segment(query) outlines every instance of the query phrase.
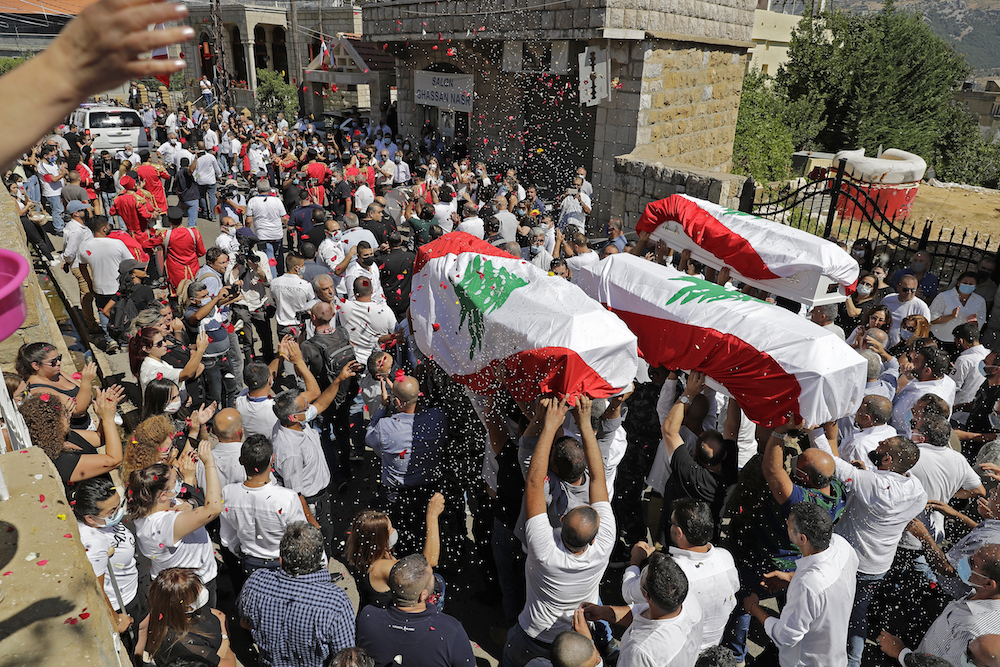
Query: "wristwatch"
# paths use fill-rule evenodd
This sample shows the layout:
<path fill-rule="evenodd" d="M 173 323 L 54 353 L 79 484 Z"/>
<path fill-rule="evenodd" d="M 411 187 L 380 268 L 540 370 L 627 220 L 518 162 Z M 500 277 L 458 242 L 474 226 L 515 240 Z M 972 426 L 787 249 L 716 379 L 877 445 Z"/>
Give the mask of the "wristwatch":
<path fill-rule="evenodd" d="M 682 394 L 678 400 L 681 403 L 686 405 L 690 405 L 691 403 L 691 398 L 686 395 Z"/>

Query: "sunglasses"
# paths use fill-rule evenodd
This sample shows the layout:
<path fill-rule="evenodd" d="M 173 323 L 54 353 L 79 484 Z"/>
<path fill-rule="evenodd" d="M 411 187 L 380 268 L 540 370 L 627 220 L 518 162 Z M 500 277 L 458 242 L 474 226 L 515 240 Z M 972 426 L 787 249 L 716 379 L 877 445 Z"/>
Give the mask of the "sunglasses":
<path fill-rule="evenodd" d="M 164 338 L 153 344 L 153 347 L 157 348 L 161 348 L 166 346 L 166 342 Z"/>
<path fill-rule="evenodd" d="M 912 293 L 916 291 L 916 288 L 907 288 L 901 287 L 897 290 L 900 292 L 907 293 Z"/>
<path fill-rule="evenodd" d="M 62 354 L 60 354 L 48 361 L 42 363 L 49 366 L 54 367 L 60 365 L 62 360 Z"/>

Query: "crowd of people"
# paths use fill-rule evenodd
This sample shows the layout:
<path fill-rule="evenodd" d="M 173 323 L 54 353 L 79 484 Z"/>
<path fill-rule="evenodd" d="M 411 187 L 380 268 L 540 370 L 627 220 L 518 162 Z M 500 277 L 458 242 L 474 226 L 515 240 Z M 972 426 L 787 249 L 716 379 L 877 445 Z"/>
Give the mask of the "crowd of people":
<path fill-rule="evenodd" d="M 127 351 L 137 414 L 118 415 L 126 387 L 98 388 L 94 364 L 72 373 L 53 344 L 26 344 L 5 379 L 35 443 L 51 458 L 65 486 L 112 620 L 137 659 L 160 667 L 236 663 L 226 614 L 217 609 L 220 574 L 238 595 L 234 618 L 250 631 L 259 665 L 470 665 L 476 661 L 466 627 L 448 613 L 448 573 L 473 568 L 502 608 L 504 667 L 635 665 L 960 665 L 1000 667 L 1000 358 L 987 347 L 1000 331 L 995 265 L 987 256 L 947 287 L 932 272 L 933 258 L 922 250 L 897 268 L 864 238 L 844 247 L 863 268 L 856 291 L 841 305 L 806 308 L 736 281 L 642 235 L 629 241 L 621 220 L 612 217 L 601 240 L 587 236 L 594 194 L 584 167 L 567 174 L 566 189 L 549 202 L 513 168 L 496 175 L 428 126 L 419 138 L 399 135 L 391 109 L 374 123 L 358 118 L 329 134 L 309 124 L 222 109 L 142 107 L 154 151 L 93 151 L 91 138 L 70 124 L 42 140 L 7 176 L 30 241 L 53 271 L 71 272 L 80 288 L 79 306 L 90 337 L 108 352 Z M 485 400 L 456 383 L 416 344 L 408 318 L 413 268 L 419 247 L 453 231 L 467 233 L 571 283 L 580 268 L 624 251 L 790 309 L 837 334 L 866 361 L 865 395 L 857 413 L 828 424 L 785 423 L 771 430 L 755 426 L 734 401 L 706 386 L 702 373 L 642 365 L 634 383 L 617 397 L 542 397 L 530 404 L 513 401 L 500 379 Z M 373 502 L 361 503 L 352 484 L 368 449 L 381 469 Z M 357 610 L 328 568 L 330 559 L 344 561 L 361 598 Z M 339 535 L 331 512 L 334 497 L 357 510 L 348 532 Z"/>

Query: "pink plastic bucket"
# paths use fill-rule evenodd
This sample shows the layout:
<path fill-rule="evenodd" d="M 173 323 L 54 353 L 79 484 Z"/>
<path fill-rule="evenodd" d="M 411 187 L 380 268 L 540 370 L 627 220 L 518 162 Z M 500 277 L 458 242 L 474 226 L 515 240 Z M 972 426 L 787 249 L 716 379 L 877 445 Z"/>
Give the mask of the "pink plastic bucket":
<path fill-rule="evenodd" d="M 24 295 L 23 284 L 30 269 L 30 263 L 21 255 L 12 251 L 0 249 L 0 340 L 4 340 L 20 328 L 26 318 L 27 308 Z"/>

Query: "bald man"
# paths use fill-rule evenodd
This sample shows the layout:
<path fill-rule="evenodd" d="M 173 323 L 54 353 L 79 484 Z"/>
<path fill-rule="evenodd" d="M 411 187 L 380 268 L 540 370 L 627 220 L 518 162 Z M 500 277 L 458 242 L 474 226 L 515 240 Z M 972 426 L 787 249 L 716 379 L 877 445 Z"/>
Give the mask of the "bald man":
<path fill-rule="evenodd" d="M 401 554 L 420 550 L 423 540 L 423 516 L 428 501 L 440 484 L 439 449 L 444 445 L 448 432 L 448 423 L 445 414 L 437 407 L 419 408 L 420 386 L 414 377 L 404 376 L 393 383 L 383 401 L 382 407 L 372 416 L 364 442 L 381 457 L 382 468 L 379 492 L 379 504 L 385 508 L 398 532 Z"/>
<path fill-rule="evenodd" d="M 1000 635 L 996 634 L 989 634 L 980 636 L 970 642 L 967 655 L 971 657 L 971 663 L 977 667 L 1000 667 Z"/>
<path fill-rule="evenodd" d="M 802 554 L 791 542 L 786 523 L 794 505 L 800 502 L 814 503 L 828 512 L 835 523 L 846 509 L 847 495 L 845 484 L 834 478 L 836 467 L 832 454 L 813 448 L 804 449 L 800 455 L 788 457 L 791 474 L 786 470 L 785 438 L 794 438 L 800 445 L 806 436 L 790 422 L 777 427 L 772 431 L 761 456 L 761 469 L 773 501 L 733 516 L 730 530 L 731 540 L 726 546 L 734 553 L 744 556 L 736 560 L 742 589 L 737 597 L 741 599 L 753 592 L 760 597 L 774 597 L 774 591 L 760 583 L 774 581 L 776 586 L 792 572 Z M 740 663 L 746 658 L 746 637 L 751 616 L 740 609 L 730 646 Z M 739 487 L 734 494 L 741 493 Z"/>
<path fill-rule="evenodd" d="M 218 439 L 218 443 L 213 450 L 221 485 L 225 485 L 246 481 L 246 475 L 243 465 L 238 461 L 244 436 L 242 417 L 239 411 L 234 408 L 227 408 L 218 412 L 215 416 L 212 423 L 212 432 Z"/>

